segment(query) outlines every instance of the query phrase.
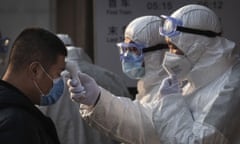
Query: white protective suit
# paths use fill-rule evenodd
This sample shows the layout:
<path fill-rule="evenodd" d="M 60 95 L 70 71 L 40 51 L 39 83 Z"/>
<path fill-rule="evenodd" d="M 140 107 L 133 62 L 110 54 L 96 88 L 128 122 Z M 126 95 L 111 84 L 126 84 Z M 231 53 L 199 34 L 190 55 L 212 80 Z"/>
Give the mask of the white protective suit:
<path fill-rule="evenodd" d="M 181 32 L 180 34 L 174 37 L 170 38 L 172 43 L 180 49 L 189 59 L 193 65 L 193 67 L 190 72 L 185 75 L 189 83 L 183 88 L 183 96 L 176 94 L 168 95 L 160 98 L 154 110 L 153 120 L 159 135 L 161 143 L 174 144 L 240 144 L 240 114 L 237 112 L 240 108 L 240 67 L 238 50 L 235 46 L 235 43 L 223 37 L 219 36 L 212 38 L 195 34 Z M 202 30 L 208 30 L 216 32 L 221 32 L 221 26 L 218 18 L 212 11 L 205 7 L 197 5 L 188 5 L 179 9 L 170 16 L 183 21 L 183 26 Z"/>
<path fill-rule="evenodd" d="M 73 102 L 70 98 L 68 90 L 64 90 L 64 93 L 56 103 L 50 106 L 40 106 L 40 109 L 43 113 L 51 118 L 55 124 L 61 144 L 114 144 L 119 143 L 104 135 L 93 128 L 89 127 L 89 126 L 81 117 L 79 111 L 79 104 Z M 86 73 L 95 79 L 98 84 L 108 90 L 117 95 L 123 95 L 129 97 L 131 97 L 122 79 L 115 74 L 103 68 L 93 64 L 91 60 L 87 54 L 86 54 L 82 48 L 71 46 L 67 46 L 68 54 L 67 60 L 72 60 L 77 62 L 79 67 L 82 72 Z M 66 45 L 72 45 L 71 40 L 67 39 L 62 39 Z"/>
<path fill-rule="evenodd" d="M 161 65 L 164 53 L 167 49 L 165 50 L 159 50 L 151 52 L 144 53 L 145 73 L 144 77 L 138 81 L 137 87 L 139 92 L 136 97 L 136 100 L 132 101 L 132 100 L 128 98 L 124 98 L 116 97 L 108 91 L 101 89 L 101 96 L 96 106 L 92 108 L 81 104 L 80 111 L 83 117 L 88 121 L 91 126 L 98 128 L 102 132 L 109 135 L 114 137 L 116 139 L 126 143 L 137 144 L 159 144 L 160 142 L 153 124 L 152 119 L 152 112 L 151 103 L 154 98 L 158 97 L 158 92 L 162 79 L 167 76 Z M 130 38 L 132 41 L 144 44 L 148 47 L 157 45 L 158 44 L 165 44 L 164 38 L 160 36 L 158 31 L 161 20 L 158 16 L 144 16 L 135 19 L 128 25 L 125 31 L 125 38 Z"/>

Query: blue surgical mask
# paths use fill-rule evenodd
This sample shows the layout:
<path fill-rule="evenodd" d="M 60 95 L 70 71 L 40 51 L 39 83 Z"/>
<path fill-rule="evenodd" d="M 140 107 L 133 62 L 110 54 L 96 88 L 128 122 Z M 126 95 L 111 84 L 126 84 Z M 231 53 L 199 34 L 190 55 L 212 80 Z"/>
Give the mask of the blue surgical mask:
<path fill-rule="evenodd" d="M 142 59 L 134 61 L 122 60 L 122 69 L 123 71 L 129 78 L 134 79 L 140 79 L 144 76 L 145 72 L 145 68 L 143 66 L 143 57 Z M 128 56 L 129 57 L 131 57 L 132 59 L 136 59 L 135 58 L 134 54 L 129 53 Z"/>
<path fill-rule="evenodd" d="M 54 79 L 53 82 L 53 87 L 47 95 L 41 96 L 40 105 L 43 106 L 51 105 L 57 102 L 59 98 L 63 95 L 64 87 L 64 82 L 62 78 L 56 78 L 58 79 Z"/>
<path fill-rule="evenodd" d="M 52 79 L 53 85 L 51 89 L 48 94 L 44 94 L 40 87 L 39 87 L 38 83 L 34 81 L 34 83 L 36 87 L 39 91 L 41 93 L 40 100 L 40 105 L 44 106 L 49 105 L 56 103 L 59 98 L 63 95 L 64 87 L 64 82 L 62 77 L 60 77 L 53 79 L 45 70 L 41 65 L 42 70 L 46 73 L 46 74 L 51 81 Z"/>

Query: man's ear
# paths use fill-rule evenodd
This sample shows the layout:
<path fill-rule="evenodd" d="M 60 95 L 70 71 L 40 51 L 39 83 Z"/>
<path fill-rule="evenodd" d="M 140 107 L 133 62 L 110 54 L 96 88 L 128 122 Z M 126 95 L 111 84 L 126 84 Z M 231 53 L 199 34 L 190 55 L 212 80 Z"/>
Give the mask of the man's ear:
<path fill-rule="evenodd" d="M 32 79 L 34 80 L 39 77 L 41 71 L 40 70 L 40 66 L 39 62 L 32 62 L 28 67 L 28 76 Z"/>

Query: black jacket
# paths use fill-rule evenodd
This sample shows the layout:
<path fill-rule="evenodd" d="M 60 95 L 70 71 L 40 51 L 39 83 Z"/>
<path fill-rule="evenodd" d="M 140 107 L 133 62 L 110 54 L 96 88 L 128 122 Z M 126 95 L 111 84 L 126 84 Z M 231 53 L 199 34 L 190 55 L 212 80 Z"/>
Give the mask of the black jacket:
<path fill-rule="evenodd" d="M 40 110 L 36 107 L 34 105 L 27 96 L 26 96 L 15 87 L 1 80 L 0 81 L 0 144 L 60 144 L 57 134 L 56 129 L 51 119 L 43 115 Z"/>

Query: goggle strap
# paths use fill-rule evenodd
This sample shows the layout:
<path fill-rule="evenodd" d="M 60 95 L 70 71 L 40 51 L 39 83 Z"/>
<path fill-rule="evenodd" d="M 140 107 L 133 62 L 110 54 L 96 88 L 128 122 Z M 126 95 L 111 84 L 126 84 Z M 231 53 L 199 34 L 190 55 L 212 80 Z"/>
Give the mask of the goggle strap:
<path fill-rule="evenodd" d="M 164 49 L 168 49 L 168 45 L 166 44 L 159 44 L 151 47 L 143 48 L 142 51 L 144 53 L 148 52 L 153 51 Z"/>
<path fill-rule="evenodd" d="M 202 35 L 206 36 L 211 37 L 221 36 L 221 31 L 220 33 L 212 32 L 214 31 L 202 30 L 194 29 L 185 27 L 177 26 L 177 31 L 179 31 L 189 33 L 195 34 Z"/>

